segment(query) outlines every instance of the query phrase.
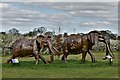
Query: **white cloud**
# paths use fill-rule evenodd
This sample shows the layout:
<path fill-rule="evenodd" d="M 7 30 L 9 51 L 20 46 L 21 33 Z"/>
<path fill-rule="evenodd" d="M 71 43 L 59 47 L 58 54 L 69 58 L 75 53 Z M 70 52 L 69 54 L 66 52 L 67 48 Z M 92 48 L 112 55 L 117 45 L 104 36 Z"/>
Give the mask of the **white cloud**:
<path fill-rule="evenodd" d="M 110 18 L 117 18 L 117 13 L 112 13 L 112 11 L 96 11 L 88 10 L 85 10 L 81 11 L 73 11 L 67 12 L 71 15 L 76 16 L 81 16 L 95 18 L 105 18 L 103 19 Z"/>
<path fill-rule="evenodd" d="M 17 18 L 13 20 L 18 21 L 24 21 L 22 22 L 26 21 L 29 21 L 29 19 L 21 18 Z"/>
<path fill-rule="evenodd" d="M 10 6 L 8 4 L 4 3 L 0 3 L 0 9 L 4 8 L 8 8 Z"/>
<path fill-rule="evenodd" d="M 83 3 L 85 2 L 81 3 L 77 2 L 79 3 L 74 2 L 72 3 L 68 2 L 70 3 L 66 3 L 62 2 L 64 3 L 58 3 L 54 4 L 51 6 L 48 5 L 49 8 L 55 8 L 53 9 L 63 10 L 67 12 L 69 14 L 73 16 L 82 16 L 86 17 L 84 16 L 88 17 L 101 18 L 113 18 L 113 17 L 117 18 L 117 10 L 114 14 L 113 12 L 113 9 L 117 7 L 118 5 L 118 3 L 116 2 L 107 2 L 109 3 L 105 2 L 106 3 L 100 2 L 102 3 L 95 2 L 91 3 L 89 2 Z"/>
<path fill-rule="evenodd" d="M 100 3 L 96 2 L 91 2 L 93 3 L 89 2 L 79 2 L 75 3 L 77 2 L 71 2 L 73 3 L 69 2 L 68 3 L 60 2 L 61 3 L 57 2 L 59 3 L 54 3 L 54 4 L 49 6 L 48 4 L 48 6 L 53 8 L 58 9 L 70 11 L 71 9 L 71 11 L 75 10 L 73 11 L 84 10 L 110 10 L 118 5 L 118 3 L 116 2 L 98 2 Z"/>
<path fill-rule="evenodd" d="M 79 2 L 75 3 L 77 2 L 71 2 L 73 3 L 69 2 L 67 3 L 63 2 L 60 2 L 56 3 L 36 3 L 32 4 L 30 3 L 28 4 L 32 6 L 33 5 L 39 7 L 45 7 L 58 10 L 62 10 L 68 13 L 68 15 L 77 16 L 92 17 L 96 18 L 94 17 L 99 18 L 117 18 L 117 12 L 113 13 L 113 12 L 112 10 L 118 6 L 118 3 L 116 2 L 98 2 L 100 3 L 96 2 L 92 2 L 94 3 L 88 2 Z"/>
<path fill-rule="evenodd" d="M 13 26 L 18 27 L 22 30 L 24 29 L 19 27 L 21 27 L 22 26 L 26 28 L 26 30 L 29 29 L 33 29 L 35 27 L 42 26 L 42 25 L 48 28 L 52 28 L 60 26 L 65 30 L 72 31 L 71 29 L 75 27 L 79 32 L 78 28 L 82 26 L 84 27 L 93 26 L 97 27 L 102 26 L 111 26 L 113 22 L 117 21 L 117 12 L 113 12 L 113 10 L 116 6 L 117 8 L 117 3 L 97 3 L 89 3 L 91 2 L 83 3 L 79 3 L 74 2 L 70 3 L 71 2 L 65 3 L 64 2 L 58 3 L 51 3 L 53 2 L 47 3 L 36 3 L 28 2 L 24 3 L 21 3 L 17 6 L 18 5 L 12 6 L 14 5 L 8 3 L 9 7 L 8 8 L 4 8 L 2 12 L 5 13 L 1 15 L 3 18 L 3 26 Z M 42 12 L 38 10 L 36 10 L 36 8 L 38 9 L 47 8 L 46 10 L 50 11 L 51 10 L 60 11 L 60 13 L 58 12 L 56 13 Z M 26 6 L 29 7 L 24 9 L 24 4 Z M 81 17 L 86 18 L 86 20 L 81 19 Z M 79 18 L 79 20 L 75 20 L 75 18 Z M 69 28 L 65 28 L 69 26 Z M 20 7 L 22 6 L 22 8 Z M 29 9 L 30 7 L 31 9 Z M 94 21 L 93 19 L 94 17 Z M 86 30 L 88 30 L 87 28 Z"/>
<path fill-rule="evenodd" d="M 59 24 L 59 22 L 62 22 L 67 20 L 71 17 L 68 15 L 63 13 L 62 15 L 62 13 L 58 14 L 46 14 L 35 10 L 31 11 L 33 10 L 29 10 L 16 8 L 10 8 L 12 7 L 4 9 L 3 9 L 2 13 L 5 13 L 1 15 L 3 19 L 1 21 L 3 22 L 3 26 L 8 26 L 6 25 L 11 26 L 27 26 L 34 25 L 45 24 L 49 24 L 47 23 L 51 24 L 49 23 L 54 24 Z"/>
<path fill-rule="evenodd" d="M 83 26 L 90 26 L 94 27 L 99 26 L 109 26 L 111 23 L 107 21 L 100 21 L 96 22 L 81 22 L 80 25 Z"/>

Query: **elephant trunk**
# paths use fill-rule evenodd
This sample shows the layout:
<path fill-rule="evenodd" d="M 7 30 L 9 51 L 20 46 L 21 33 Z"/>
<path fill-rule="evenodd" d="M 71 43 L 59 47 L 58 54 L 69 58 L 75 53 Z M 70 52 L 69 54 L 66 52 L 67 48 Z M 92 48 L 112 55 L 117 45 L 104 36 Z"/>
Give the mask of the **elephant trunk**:
<path fill-rule="evenodd" d="M 54 59 L 54 56 L 55 52 L 53 47 L 50 41 L 48 40 L 49 45 L 48 46 L 50 53 L 51 57 L 50 55 L 50 62 L 51 64 Z"/>
<path fill-rule="evenodd" d="M 50 49 L 51 54 L 55 54 L 53 47 L 50 43 L 48 46 L 49 46 L 49 51 Z"/>

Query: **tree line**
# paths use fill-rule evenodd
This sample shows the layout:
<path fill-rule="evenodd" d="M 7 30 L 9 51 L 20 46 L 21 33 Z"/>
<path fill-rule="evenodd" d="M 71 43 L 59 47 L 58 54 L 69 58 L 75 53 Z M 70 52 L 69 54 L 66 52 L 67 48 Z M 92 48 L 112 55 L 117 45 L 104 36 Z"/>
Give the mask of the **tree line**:
<path fill-rule="evenodd" d="M 4 47 L 8 47 L 12 45 L 13 42 L 17 39 L 25 37 L 30 37 L 28 38 L 36 36 L 38 34 L 48 35 L 54 37 L 55 33 L 55 31 L 46 31 L 48 30 L 44 27 L 37 27 L 39 28 L 34 28 L 33 31 L 29 31 L 28 33 L 23 33 L 25 34 L 20 33 L 18 29 L 14 28 L 11 29 L 7 32 L 0 32 L 0 46 L 3 52 L 1 53 L 5 53 L 4 50 L 5 52 Z M 118 34 L 113 34 L 110 30 L 106 30 L 107 33 L 109 33 L 111 40 L 119 40 L 118 41 L 120 40 L 120 36 L 116 35 Z M 104 50 L 103 46 L 105 45 L 101 44 L 100 45 L 95 47 L 96 48 L 94 49 L 99 51 L 100 50 Z M 118 42 L 116 41 L 116 43 L 112 44 L 114 47 L 118 47 L 117 43 L 118 45 Z M 85 33 L 78 33 L 76 34 L 82 35 Z M 63 35 L 67 35 L 68 33 L 65 32 Z"/>
<path fill-rule="evenodd" d="M 30 36 L 31 37 L 37 35 L 39 32 L 39 34 L 50 35 L 55 35 L 55 32 L 54 31 L 50 32 L 52 31 L 46 31 L 48 30 L 44 27 L 37 27 L 39 28 L 34 28 L 33 31 L 29 31 L 28 33 L 23 33 L 25 34 L 20 33 L 18 29 L 14 28 L 11 29 L 7 32 L 0 32 L 0 34 L 6 35 L 7 34 L 17 35 L 20 36 L 18 35 L 26 36 Z M 116 40 L 120 40 L 120 35 L 114 34 L 109 30 L 104 30 L 108 33 L 109 33 L 111 39 Z M 85 33 L 76 33 L 81 35 Z M 66 32 L 63 34 L 68 34 Z"/>

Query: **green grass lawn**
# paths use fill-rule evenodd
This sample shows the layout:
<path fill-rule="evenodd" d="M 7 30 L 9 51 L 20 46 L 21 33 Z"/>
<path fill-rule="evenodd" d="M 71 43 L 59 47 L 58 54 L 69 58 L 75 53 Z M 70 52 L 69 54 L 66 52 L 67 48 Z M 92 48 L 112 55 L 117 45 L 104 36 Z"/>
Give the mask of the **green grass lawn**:
<path fill-rule="evenodd" d="M 86 62 L 85 64 L 81 64 L 81 54 L 77 55 L 69 55 L 68 58 L 68 63 L 64 63 L 61 61 L 55 58 L 54 62 L 51 64 L 44 64 L 41 60 L 37 66 L 36 67 L 34 59 L 33 57 L 29 57 L 19 58 L 20 63 L 19 65 L 7 64 L 3 63 L 11 56 L 3 56 L 2 59 L 2 77 L 5 78 L 118 78 L 118 52 L 114 52 L 115 56 L 114 62 L 111 67 L 109 64 L 109 61 L 107 60 L 102 60 L 102 56 L 103 58 L 105 53 L 101 52 L 98 53 L 95 53 L 95 55 L 97 62 L 95 63 L 91 63 L 91 60 L 89 55 L 88 54 L 86 58 Z M 47 60 L 49 57 L 48 55 L 44 55 L 44 56 Z"/>

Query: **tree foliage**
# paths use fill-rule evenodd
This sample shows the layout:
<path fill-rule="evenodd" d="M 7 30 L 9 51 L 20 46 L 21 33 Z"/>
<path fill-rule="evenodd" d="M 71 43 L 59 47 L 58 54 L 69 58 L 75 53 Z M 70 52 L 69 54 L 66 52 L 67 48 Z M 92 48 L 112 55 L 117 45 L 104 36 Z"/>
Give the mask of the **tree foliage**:
<path fill-rule="evenodd" d="M 49 31 L 48 31 L 44 34 L 47 36 L 53 36 L 53 32 Z"/>
<path fill-rule="evenodd" d="M 118 36 L 117 39 L 120 40 L 120 36 Z"/>
<path fill-rule="evenodd" d="M 37 33 L 43 34 L 47 31 L 45 27 L 38 27 L 40 28 L 35 28 L 33 31 L 34 34 L 39 34 Z"/>
<path fill-rule="evenodd" d="M 19 34 L 19 30 L 15 29 L 17 28 L 13 28 L 8 31 L 10 33 L 8 34 L 18 35 Z"/>
<path fill-rule="evenodd" d="M 0 35 L 0 47 L 2 50 L 3 55 L 6 55 L 6 48 L 4 47 L 10 47 L 15 40 L 21 37 L 18 35 L 8 34 L 4 32 L 1 32 Z"/>

